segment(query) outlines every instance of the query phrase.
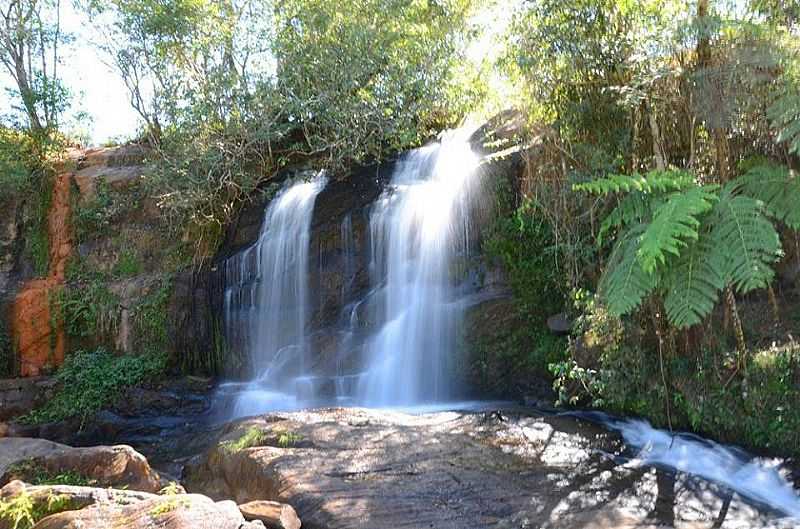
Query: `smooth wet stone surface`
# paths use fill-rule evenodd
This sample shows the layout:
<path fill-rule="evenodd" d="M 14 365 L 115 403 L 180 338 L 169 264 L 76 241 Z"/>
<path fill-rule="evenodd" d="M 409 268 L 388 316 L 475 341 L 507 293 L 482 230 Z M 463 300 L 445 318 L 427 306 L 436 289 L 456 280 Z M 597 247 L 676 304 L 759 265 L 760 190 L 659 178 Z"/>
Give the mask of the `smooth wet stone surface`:
<path fill-rule="evenodd" d="M 621 463 L 624 448 L 618 436 L 596 425 L 565 417 L 538 417 L 508 413 L 443 412 L 420 415 L 362 409 L 331 409 L 267 415 L 232 424 L 217 446 L 188 469 L 187 489 L 219 499 L 233 499 L 238 503 L 259 500 L 273 500 L 291 504 L 307 529 L 374 529 L 397 528 L 476 529 L 485 527 L 561 529 L 675 527 L 684 529 L 794 527 L 793 523 L 779 521 L 780 514 L 761 508 L 716 485 L 691 476 Z M 250 443 L 235 442 L 247 433 Z"/>

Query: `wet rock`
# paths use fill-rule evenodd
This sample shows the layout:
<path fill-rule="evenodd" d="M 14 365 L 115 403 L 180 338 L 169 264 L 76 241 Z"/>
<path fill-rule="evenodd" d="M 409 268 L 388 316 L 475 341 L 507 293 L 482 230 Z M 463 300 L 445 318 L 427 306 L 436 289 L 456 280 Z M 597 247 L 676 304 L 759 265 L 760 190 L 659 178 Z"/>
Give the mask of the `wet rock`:
<path fill-rule="evenodd" d="M 562 336 L 570 333 L 573 324 L 565 313 L 560 313 L 550 316 L 547 320 L 548 329 L 554 334 Z"/>
<path fill-rule="evenodd" d="M 101 446 L 82 448 L 75 448 L 42 439 L 10 438 L 0 438 L 0 485 L 14 479 L 27 479 L 39 473 L 59 474 L 68 471 L 90 480 L 104 487 L 124 487 L 145 492 L 157 492 L 169 483 L 151 468 L 147 460 L 140 454 L 128 446 Z"/>
<path fill-rule="evenodd" d="M 289 505 L 271 501 L 255 501 L 237 506 L 245 519 L 250 521 L 259 520 L 269 529 L 300 529 L 301 522 L 293 508 Z"/>
<path fill-rule="evenodd" d="M 52 396 L 55 382 L 51 377 L 33 377 L 27 378 L 0 379 L 0 420 L 6 420 L 27 413 Z M 0 430 L 0 437 L 4 437 L 3 433 Z"/>
<path fill-rule="evenodd" d="M 251 418 L 231 426 L 216 446 L 190 466 L 186 482 L 190 490 L 206 493 L 213 498 L 234 498 L 239 504 L 263 499 L 292 505 L 307 529 L 360 529 L 399 528 L 476 529 L 492 527 L 557 529 L 670 526 L 682 529 L 708 528 L 721 518 L 718 528 L 769 527 L 778 521 L 776 515 L 734 495 L 726 511 L 722 512 L 728 495 L 722 487 L 681 474 L 671 480 L 660 479 L 658 470 L 632 465 L 618 465 L 613 458 L 624 450 L 620 438 L 600 427 L 568 417 L 535 417 L 511 409 L 500 412 L 504 420 L 486 420 L 486 414 L 451 412 L 420 415 L 353 409 L 328 409 Z M 273 442 L 288 434 L 304 443 Z"/>
<path fill-rule="evenodd" d="M 520 333 L 516 330 L 530 325 L 525 316 L 521 314 L 514 299 L 509 296 L 496 296 L 487 299 L 470 307 L 465 314 L 465 341 L 467 348 L 465 375 L 468 386 L 483 397 L 519 400 L 526 397 L 548 402 L 555 402 L 549 374 L 537 371 L 539 365 L 529 361 L 526 352 L 534 350 L 537 345 L 534 341 L 533 333 Z"/>
<path fill-rule="evenodd" d="M 71 211 L 70 190 L 73 174 L 68 172 L 62 172 L 55 177 L 48 219 L 47 231 L 49 247 L 47 278 L 28 281 L 14 299 L 11 315 L 12 338 L 18 358 L 22 377 L 39 376 L 53 370 L 63 363 L 65 348 L 65 333 L 62 318 L 53 313 L 53 297 L 64 282 L 68 258 L 71 254 L 73 241 L 70 220 Z"/>

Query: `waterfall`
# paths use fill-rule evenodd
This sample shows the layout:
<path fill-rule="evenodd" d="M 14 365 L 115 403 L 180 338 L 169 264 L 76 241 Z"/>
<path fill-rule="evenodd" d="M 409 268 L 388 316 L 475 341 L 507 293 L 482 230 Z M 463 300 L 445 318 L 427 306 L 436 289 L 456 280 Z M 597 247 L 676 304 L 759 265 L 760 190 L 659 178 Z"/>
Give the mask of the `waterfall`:
<path fill-rule="evenodd" d="M 398 163 L 389 186 L 373 207 L 370 220 L 371 254 L 370 270 L 375 289 L 382 290 L 373 318 L 382 322 L 378 332 L 366 342 L 367 370 L 361 382 L 359 399 L 368 406 L 411 405 L 444 400 L 453 397 L 456 390 L 452 380 L 457 336 L 464 310 L 458 299 L 459 271 L 468 254 L 471 211 L 478 180 L 476 176 L 480 160 L 470 147 L 467 131 L 459 130 L 446 135 L 440 142 L 407 153 Z"/>
<path fill-rule="evenodd" d="M 243 354 L 249 364 L 252 383 L 250 391 L 242 396 L 237 407 L 268 409 L 273 395 L 282 402 L 295 395 L 297 380 L 305 375 L 310 366 L 309 353 L 306 341 L 306 327 L 309 319 L 308 278 L 308 259 L 311 221 L 316 197 L 326 185 L 326 177 L 319 175 L 312 180 L 291 182 L 272 200 L 266 209 L 259 237 L 255 244 L 228 259 L 225 263 L 224 323 L 229 346 Z"/>

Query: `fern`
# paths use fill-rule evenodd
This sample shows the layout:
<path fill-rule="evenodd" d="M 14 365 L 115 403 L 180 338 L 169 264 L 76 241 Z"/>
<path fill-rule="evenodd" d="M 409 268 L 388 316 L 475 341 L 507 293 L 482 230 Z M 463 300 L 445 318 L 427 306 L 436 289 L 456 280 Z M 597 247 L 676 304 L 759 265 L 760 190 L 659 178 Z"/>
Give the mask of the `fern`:
<path fill-rule="evenodd" d="M 694 187 L 682 192 L 672 194 L 667 201 L 655 210 L 652 222 L 647 227 L 642 237 L 640 247 L 637 254 L 643 269 L 646 273 L 651 273 L 660 265 L 666 264 L 666 253 L 680 256 L 681 249 L 687 246 L 687 240 L 697 240 L 699 236 L 698 230 L 700 226 L 699 216 L 711 209 L 718 196 L 712 193 L 718 186 L 705 186 L 703 187 Z"/>
<path fill-rule="evenodd" d="M 790 153 L 800 154 L 800 93 L 793 86 L 793 84 L 789 84 L 782 93 L 768 109 L 767 114 L 772 124 L 779 132 L 777 139 L 778 142 L 787 142 Z"/>
<path fill-rule="evenodd" d="M 800 179 L 792 176 L 787 168 L 773 165 L 760 165 L 751 169 L 736 181 L 744 193 L 763 202 L 768 214 L 777 220 L 781 221 L 794 230 L 800 230 Z"/>
<path fill-rule="evenodd" d="M 778 234 L 773 225 L 764 213 L 763 203 L 749 196 L 734 194 L 738 182 L 732 182 L 723 189 L 719 200 L 712 213 L 712 243 L 724 251 L 725 258 L 723 262 L 722 276 L 726 284 L 732 284 L 740 293 L 745 293 L 768 286 L 774 276 L 773 264 L 781 257 L 781 244 Z"/>
<path fill-rule="evenodd" d="M 679 191 L 694 185 L 694 180 L 691 174 L 685 171 L 670 170 L 672 171 L 652 171 L 643 176 L 638 174 L 630 175 L 612 175 L 573 186 L 573 190 L 599 195 L 606 195 L 614 193 L 638 191 L 649 193 Z"/>
<path fill-rule="evenodd" d="M 713 310 L 719 298 L 719 292 L 726 285 L 723 277 L 725 256 L 721 248 L 715 245 L 706 231 L 696 243 L 690 246 L 671 267 L 664 280 L 666 293 L 664 300 L 664 305 L 669 323 L 679 328 L 684 328 L 701 323 Z"/>
<path fill-rule="evenodd" d="M 599 292 L 610 312 L 615 315 L 619 316 L 630 313 L 640 305 L 643 299 L 655 289 L 658 283 L 658 276 L 654 274 L 649 274 L 644 271 L 637 257 L 640 236 L 645 229 L 645 225 L 638 225 L 626 232 L 618 242 L 613 252 L 599 285 Z"/>
<path fill-rule="evenodd" d="M 645 222 L 652 214 L 653 200 L 642 192 L 636 191 L 627 195 L 620 200 L 617 206 L 602 222 L 598 233 L 597 240 L 598 246 L 602 246 L 604 238 L 610 231 L 621 228 L 624 226 Z"/>

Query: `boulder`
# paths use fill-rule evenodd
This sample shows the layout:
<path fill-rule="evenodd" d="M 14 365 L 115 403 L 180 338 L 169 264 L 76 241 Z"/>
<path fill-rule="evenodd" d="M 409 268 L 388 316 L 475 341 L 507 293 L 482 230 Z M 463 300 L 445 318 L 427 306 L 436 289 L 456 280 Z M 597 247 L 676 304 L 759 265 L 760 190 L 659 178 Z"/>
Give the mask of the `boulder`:
<path fill-rule="evenodd" d="M 100 446 L 81 448 L 75 448 L 41 439 L 8 437 L 0 439 L 0 485 L 14 479 L 26 480 L 39 473 L 57 474 L 70 471 L 103 487 L 115 487 L 154 493 L 159 491 L 169 483 L 152 469 L 144 457 L 129 446 Z"/>
<path fill-rule="evenodd" d="M 113 503 L 105 503 L 78 510 L 73 510 L 51 515 L 36 523 L 35 529 L 105 529 L 109 528 L 142 529 L 157 527 L 161 529 L 253 529 L 265 527 L 259 522 L 246 522 L 234 503 L 229 501 L 215 502 L 204 496 L 192 494 L 188 495 L 158 496 L 127 505 L 120 505 Z"/>
<path fill-rule="evenodd" d="M 301 522 L 293 508 L 289 505 L 278 502 L 270 501 L 254 501 L 239 505 L 239 509 L 245 519 L 250 521 L 259 520 L 269 529 L 300 529 Z"/>
<path fill-rule="evenodd" d="M 180 494 L 158 495 L 136 491 L 60 485 L 30 486 L 20 481 L 12 481 L 0 490 L 0 502 L 10 502 L 24 494 L 32 506 L 31 511 L 37 519 L 35 528 L 66 529 L 103 529 L 115 527 L 130 529 L 159 527 L 165 529 L 254 529 L 265 526 L 260 522 L 247 523 L 236 505 L 231 501 L 214 502 L 205 496 Z M 0 518 L 0 529 L 9 529 L 14 526 L 11 520 Z"/>

